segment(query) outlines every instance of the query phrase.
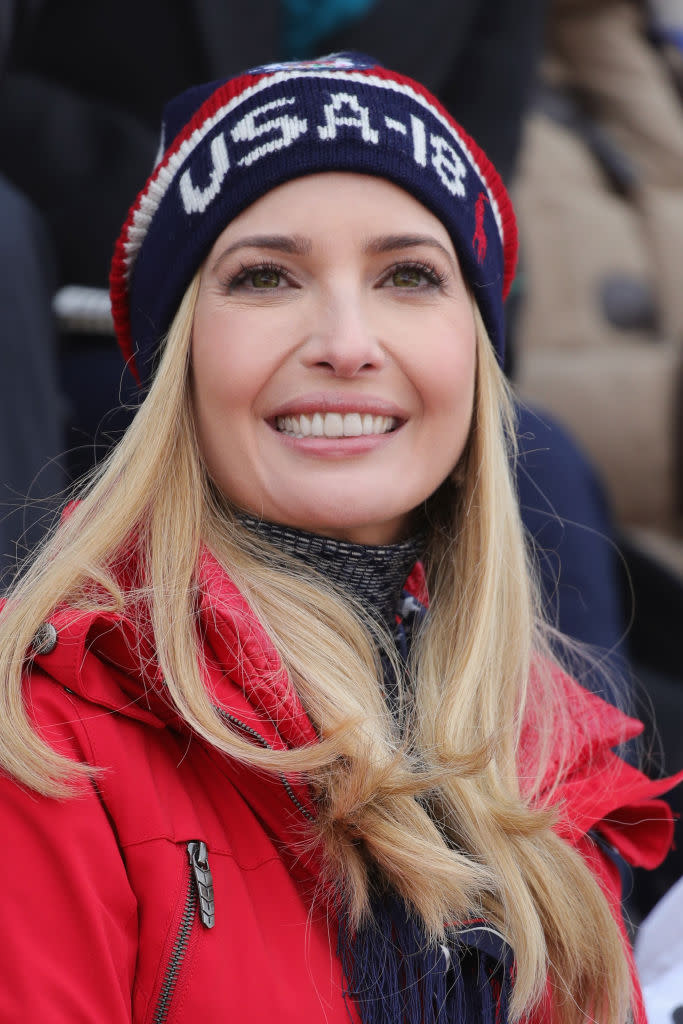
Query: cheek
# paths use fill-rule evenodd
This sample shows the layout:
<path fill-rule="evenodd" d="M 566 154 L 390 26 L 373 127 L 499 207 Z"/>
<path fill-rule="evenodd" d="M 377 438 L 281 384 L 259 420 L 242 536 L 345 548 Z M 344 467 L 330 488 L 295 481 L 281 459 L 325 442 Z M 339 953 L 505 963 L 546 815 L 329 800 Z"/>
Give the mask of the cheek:
<path fill-rule="evenodd" d="M 204 362 L 200 359 L 192 371 L 192 397 L 197 444 L 209 476 L 225 496 L 239 503 L 241 496 L 240 485 L 249 461 L 251 446 L 250 434 L 246 428 L 246 418 L 239 404 L 239 397 L 234 388 L 235 377 L 232 372 L 224 372 L 221 360 L 212 360 Z"/>
<path fill-rule="evenodd" d="M 230 450 L 239 431 L 240 381 L 244 382 L 244 375 L 238 364 L 237 354 L 232 344 L 226 341 L 227 334 L 209 317 L 196 319 L 193 333 L 191 378 L 194 415 L 199 447 L 211 475 L 222 485 Z M 226 446 L 225 437 L 230 436 L 232 445 Z"/>
<path fill-rule="evenodd" d="M 192 352 L 192 369 L 195 409 L 200 419 L 207 420 L 214 416 L 223 421 L 238 414 L 239 410 L 250 404 L 267 371 L 263 360 L 252 341 L 253 333 L 238 315 L 231 317 L 229 324 L 218 314 L 196 317 L 193 333 Z"/>
<path fill-rule="evenodd" d="M 192 392 L 195 420 L 199 444 L 205 458 L 210 464 L 212 450 L 216 443 L 215 439 L 223 433 L 235 408 L 234 399 L 230 385 L 231 376 L 226 371 L 221 361 L 215 358 L 205 359 L 197 352 L 198 358 L 193 358 L 192 375 Z"/>
<path fill-rule="evenodd" d="M 422 389 L 426 411 L 439 420 L 447 421 L 456 435 L 469 430 L 473 410 L 476 372 L 476 341 L 473 324 L 471 330 L 463 330 L 462 326 L 456 335 L 457 343 L 453 343 L 453 334 L 446 334 L 437 351 L 432 351 L 426 367 L 426 376 Z"/>
<path fill-rule="evenodd" d="M 426 445 L 423 457 L 431 494 L 454 471 L 465 449 L 470 433 L 475 400 L 476 358 L 476 340 L 473 324 L 471 332 L 463 331 L 462 324 L 457 345 L 453 345 L 453 334 L 444 338 L 438 352 L 433 352 L 429 364 L 429 374 L 423 385 L 423 395 L 425 419 L 429 426 L 424 438 Z"/>

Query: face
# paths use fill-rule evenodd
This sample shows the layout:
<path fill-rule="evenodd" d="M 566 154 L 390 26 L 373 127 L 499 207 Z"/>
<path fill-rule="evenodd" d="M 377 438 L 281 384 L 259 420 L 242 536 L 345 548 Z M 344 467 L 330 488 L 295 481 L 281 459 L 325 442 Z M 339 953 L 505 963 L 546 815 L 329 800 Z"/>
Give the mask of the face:
<path fill-rule="evenodd" d="M 450 238 L 439 220 L 407 193 L 385 180 L 349 173 L 324 173 L 296 179 L 272 190 L 235 218 L 218 238 L 202 270 L 192 341 L 192 388 L 200 448 L 214 482 L 235 505 L 264 519 L 330 536 L 367 544 L 389 544 L 410 535 L 415 509 L 435 491 L 456 465 L 467 440 L 472 415 L 476 359 L 474 315 Z"/>

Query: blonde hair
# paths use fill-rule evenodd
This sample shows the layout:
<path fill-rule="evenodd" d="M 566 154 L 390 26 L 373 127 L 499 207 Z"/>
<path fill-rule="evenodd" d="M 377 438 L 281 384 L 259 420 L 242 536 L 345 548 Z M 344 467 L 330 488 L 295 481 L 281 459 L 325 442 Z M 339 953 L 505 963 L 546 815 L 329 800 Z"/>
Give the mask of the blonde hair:
<path fill-rule="evenodd" d="M 316 575 L 279 556 L 241 525 L 204 470 L 195 434 L 190 383 L 190 345 L 198 276 L 186 293 L 172 325 L 152 387 L 125 436 L 9 596 L 0 624 L 0 764 L 22 783 L 52 797 L 68 796 L 79 776 L 93 770 L 58 757 L 33 731 L 22 702 L 22 673 L 35 629 L 60 605 L 149 616 L 168 696 L 195 733 L 240 762 L 273 772 L 303 773 L 316 793 L 318 810 L 311 840 L 322 844 L 329 878 L 341 889 L 355 924 L 368 912 L 369 872 L 376 869 L 415 910 L 434 939 L 443 936 L 444 923 L 484 915 L 500 929 L 516 954 L 516 979 L 511 1011 L 515 1020 L 541 1002 L 550 981 L 555 1021 L 572 1024 L 590 1017 L 605 1024 L 623 1024 L 628 1015 L 630 983 L 625 950 L 606 899 L 582 858 L 554 833 L 550 796 L 542 797 L 551 753 L 571 726 L 563 713 L 530 571 L 509 466 L 514 425 L 510 397 L 476 306 L 478 357 L 475 413 L 468 445 L 457 471 L 426 504 L 428 542 L 425 563 L 431 602 L 425 625 L 415 638 L 408 667 L 395 663 L 401 694 L 401 732 L 386 706 L 376 642 L 360 609 Z M 220 718 L 205 687 L 197 626 L 198 556 L 205 543 L 245 596 L 272 641 L 321 739 L 317 745 L 281 752 L 257 748 Z M 541 736 L 520 783 L 521 728 L 539 701 L 544 711 L 533 719 Z M 137 580 L 122 588 L 118 569 L 135 552 Z"/>

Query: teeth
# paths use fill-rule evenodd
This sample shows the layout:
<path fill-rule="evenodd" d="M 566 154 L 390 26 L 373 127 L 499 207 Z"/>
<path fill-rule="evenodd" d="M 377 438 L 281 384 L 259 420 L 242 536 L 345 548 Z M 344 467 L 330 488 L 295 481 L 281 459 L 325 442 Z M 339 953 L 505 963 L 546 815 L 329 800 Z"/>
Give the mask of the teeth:
<path fill-rule="evenodd" d="M 384 434 L 394 429 L 397 421 L 392 417 L 376 416 L 366 413 L 353 412 L 344 414 L 334 412 L 326 413 L 315 412 L 312 416 L 305 415 L 277 417 L 276 424 L 278 431 L 297 437 L 319 437 L 334 438 Z"/>
<path fill-rule="evenodd" d="M 343 419 L 343 428 L 344 436 L 350 437 L 353 436 L 361 436 L 363 432 L 361 417 L 359 413 L 347 413 Z"/>
<path fill-rule="evenodd" d="M 312 417 L 311 426 L 311 436 L 320 437 L 324 435 L 324 424 L 322 414 L 317 413 Z"/>
<path fill-rule="evenodd" d="M 324 433 L 326 437 L 336 438 L 344 436 L 344 427 L 343 416 L 338 413 L 327 413 L 324 418 Z"/>

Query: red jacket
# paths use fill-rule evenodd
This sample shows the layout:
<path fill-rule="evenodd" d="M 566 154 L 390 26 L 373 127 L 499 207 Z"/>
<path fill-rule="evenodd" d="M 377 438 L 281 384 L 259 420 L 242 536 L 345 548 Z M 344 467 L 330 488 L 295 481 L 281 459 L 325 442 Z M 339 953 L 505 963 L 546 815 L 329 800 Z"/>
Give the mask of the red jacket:
<path fill-rule="evenodd" d="M 7 778 L 0 778 L 0 871 L 4 880 L 0 911 L 4 946 L 0 962 L 0 1021 L 51 1024 L 115 1024 L 177 1022 L 270 1024 L 289 1021 L 347 1024 L 349 1018 L 335 946 L 334 924 L 314 901 L 319 867 L 303 841 L 314 807 L 304 784 L 263 775 L 228 760 L 190 734 L 164 699 L 160 679 L 141 678 L 139 646 L 146 644 L 131 622 L 112 614 L 79 613 L 66 608 L 50 617 L 59 635 L 53 652 L 36 656 L 25 680 L 26 703 L 44 739 L 69 756 L 105 769 L 96 784 L 86 784 L 78 798 L 58 802 L 26 791 Z M 614 760 L 610 747 L 623 729 L 623 715 L 568 682 L 566 692 L 577 720 L 576 743 L 567 762 L 561 829 L 592 862 L 618 906 L 618 873 L 586 833 L 594 827 L 632 863 L 654 867 L 670 846 L 673 825 L 667 805 L 655 799 L 671 782 L 652 782 L 623 763 L 611 787 L 600 786 L 598 774 Z M 200 612 L 208 665 L 208 682 L 216 704 L 255 742 L 278 748 L 315 742 L 316 736 L 270 645 L 238 592 L 208 555 L 202 565 L 205 594 Z M 639 722 L 627 723 L 631 735 L 639 732 Z"/>

